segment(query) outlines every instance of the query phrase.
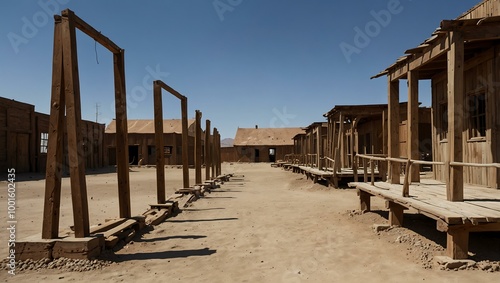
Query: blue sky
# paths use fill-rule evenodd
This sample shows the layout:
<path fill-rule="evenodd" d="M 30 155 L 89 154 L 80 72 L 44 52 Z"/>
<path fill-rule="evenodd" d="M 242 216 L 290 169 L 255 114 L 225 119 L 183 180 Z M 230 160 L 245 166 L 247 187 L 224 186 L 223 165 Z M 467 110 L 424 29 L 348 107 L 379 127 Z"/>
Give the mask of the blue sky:
<path fill-rule="evenodd" d="M 53 15 L 68 7 L 80 17 L 125 50 L 128 119 L 153 119 L 152 79 L 161 79 L 188 98 L 189 117 L 193 117 L 196 108 L 219 129 L 223 138 L 233 138 L 238 127 L 302 127 L 325 118 L 321 116 L 336 105 L 387 103 L 386 78 L 370 80 L 371 76 L 391 65 L 405 50 L 416 46 L 431 35 L 442 19 L 453 19 L 481 1 L 424 0 L 342 1 L 311 0 L 152 0 L 148 1 L 4 0 L 0 2 L 0 96 L 34 104 L 37 112 L 49 113 L 53 39 Z M 79 31 L 77 37 L 83 118 L 95 121 L 98 104 L 98 122 L 107 124 L 114 116 L 114 98 L 112 56 L 108 51 Z M 172 96 L 164 95 L 164 118 L 180 118 L 180 103 Z M 420 100 L 425 106 L 430 104 L 429 84 L 421 81 Z M 406 82 L 402 82 L 401 101 L 406 100 Z"/>

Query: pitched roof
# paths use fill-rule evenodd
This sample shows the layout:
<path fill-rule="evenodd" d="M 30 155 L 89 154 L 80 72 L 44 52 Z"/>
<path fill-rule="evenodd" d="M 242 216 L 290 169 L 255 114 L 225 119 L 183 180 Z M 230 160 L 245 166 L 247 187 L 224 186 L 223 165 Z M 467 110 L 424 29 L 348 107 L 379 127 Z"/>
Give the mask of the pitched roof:
<path fill-rule="evenodd" d="M 271 146 L 292 145 L 294 144 L 293 137 L 298 134 L 305 131 L 301 128 L 238 128 L 236 134 L 234 141 L 234 146 Z"/>
<path fill-rule="evenodd" d="M 155 134 L 154 124 L 154 120 L 128 120 L 128 133 L 141 134 Z M 171 133 L 182 134 L 182 119 L 170 119 L 168 120 L 163 120 L 163 133 Z M 110 123 L 105 129 L 105 133 L 116 133 L 116 120 L 113 119 Z M 188 119 L 188 131 L 190 136 L 194 136 L 194 127 L 191 127 L 195 121 L 194 119 Z"/>

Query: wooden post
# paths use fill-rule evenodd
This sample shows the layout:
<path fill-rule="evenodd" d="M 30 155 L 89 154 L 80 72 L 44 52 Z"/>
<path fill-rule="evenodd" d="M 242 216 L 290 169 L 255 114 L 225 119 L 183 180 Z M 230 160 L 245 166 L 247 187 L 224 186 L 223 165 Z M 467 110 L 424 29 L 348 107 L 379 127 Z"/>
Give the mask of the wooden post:
<path fill-rule="evenodd" d="M 116 149 L 117 175 L 120 218 L 131 218 L 130 192 L 129 171 L 128 133 L 126 98 L 125 78 L 124 65 L 124 52 L 123 50 L 119 53 L 115 53 L 113 57 L 114 61 L 115 96 L 116 129 Z"/>
<path fill-rule="evenodd" d="M 412 163 L 410 159 L 408 159 L 405 167 L 406 169 L 406 171 L 404 177 L 403 189 L 402 196 L 405 197 L 409 197 L 409 186 L 411 182 L 409 176 L 411 175 L 411 171 Z"/>
<path fill-rule="evenodd" d="M 455 259 L 468 259 L 468 248 L 469 232 L 465 229 L 449 229 L 447 233 L 447 254 L 450 258 Z"/>
<path fill-rule="evenodd" d="M 388 157 L 388 111 L 384 110 L 382 114 L 382 118 L 383 138 L 383 154 Z M 388 181 L 387 180 L 387 175 L 390 175 L 390 171 L 388 172 L 390 168 L 388 161 L 383 161 L 379 167 L 379 173 L 381 176 L 381 180 L 384 182 Z"/>
<path fill-rule="evenodd" d="M 350 142 L 351 160 L 350 158 L 351 168 L 354 168 L 354 164 L 355 158 L 354 160 L 355 152 L 354 145 L 355 135 L 355 131 L 356 131 L 354 123 L 356 122 L 352 121 L 351 126 Z"/>
<path fill-rule="evenodd" d="M 322 124 L 320 123 L 317 129 L 317 141 L 316 148 L 317 146 L 316 152 L 317 154 L 316 159 L 316 163 L 317 165 L 319 170 L 322 170 L 322 159 L 321 159 L 323 155 L 322 138 Z"/>
<path fill-rule="evenodd" d="M 374 173 L 375 171 L 374 160 L 370 160 L 370 166 L 371 176 L 370 181 L 372 186 L 374 186 L 375 177 L 375 173 Z"/>
<path fill-rule="evenodd" d="M 344 122 L 345 116 L 341 113 L 340 112 L 339 124 L 338 143 L 338 147 L 340 150 L 340 154 L 339 158 L 340 164 L 339 168 L 343 168 L 345 165 L 345 156 L 344 137 L 344 132 L 345 128 L 344 127 Z"/>
<path fill-rule="evenodd" d="M 399 122 L 400 118 L 399 99 L 399 80 L 391 81 L 391 77 L 388 75 L 388 86 L 389 90 L 388 107 L 388 153 L 389 157 L 395 158 L 399 157 Z M 390 170 L 389 183 L 394 184 L 400 184 L 400 176 L 399 163 L 395 162 L 390 162 Z"/>
<path fill-rule="evenodd" d="M 354 182 L 358 182 L 358 165 L 357 167 L 358 160 L 356 159 L 358 159 L 355 155 L 353 166 Z"/>
<path fill-rule="evenodd" d="M 365 158 L 363 158 L 363 170 L 364 174 L 363 178 L 364 176 L 363 182 L 368 182 L 367 164 L 367 159 Z"/>
<path fill-rule="evenodd" d="M 181 100 L 181 105 L 182 127 L 182 152 L 183 174 L 183 188 L 189 188 L 189 155 L 188 132 L 188 115 L 187 113 L 188 109 L 187 102 L 187 98 L 183 97 Z"/>
<path fill-rule="evenodd" d="M 155 82 L 153 83 L 154 93 L 154 114 L 155 136 L 156 160 L 157 191 L 157 203 L 161 204 L 165 203 L 166 199 L 165 188 L 165 170 L 164 149 L 163 128 L 162 93 L 161 86 Z"/>
<path fill-rule="evenodd" d="M 210 140 L 211 124 L 210 120 L 206 119 L 205 139 L 205 144 L 204 148 L 205 152 L 205 180 L 209 180 L 211 179 L 210 175 L 211 163 L 211 147 Z"/>
<path fill-rule="evenodd" d="M 73 217 L 74 221 L 75 237 L 80 238 L 89 236 L 89 219 L 85 172 L 85 165 L 83 143 L 81 133 L 81 115 L 80 94 L 76 37 L 76 31 L 73 19 L 72 11 L 67 17 L 62 17 L 62 34 L 64 85 L 66 93 L 65 98 L 66 104 L 67 126 L 68 152 L 72 202 L 73 208 Z"/>
<path fill-rule="evenodd" d="M 408 94 L 407 117 L 407 153 L 408 159 L 416 160 L 420 160 L 419 141 L 419 101 L 418 103 L 419 95 L 419 89 L 418 85 L 419 81 L 418 76 L 418 71 L 408 71 Z M 410 174 L 410 178 L 411 182 L 420 182 L 420 166 L 411 166 Z"/>
<path fill-rule="evenodd" d="M 403 226 L 404 210 L 408 209 L 407 208 L 396 203 L 387 200 L 386 204 L 386 208 L 390 209 L 389 210 L 389 224 L 392 226 Z"/>
<path fill-rule="evenodd" d="M 202 143 L 201 134 L 202 136 L 201 129 L 201 118 L 202 114 L 201 111 L 197 110 L 195 112 L 195 184 L 201 184 L 202 180 L 201 163 L 202 165 Z"/>
<path fill-rule="evenodd" d="M 463 158 L 463 143 L 464 115 L 464 107 L 463 107 L 465 100 L 463 79 L 464 81 L 464 43 L 462 35 L 460 32 L 453 31 L 448 34 L 450 41 L 450 48 L 447 54 L 448 60 L 448 158 L 448 162 L 462 162 Z M 450 201 L 463 201 L 463 166 L 452 166 L 449 169 L 449 176 L 447 184 L 447 199 Z"/>
<path fill-rule="evenodd" d="M 358 189 L 358 195 L 360 198 L 360 211 L 363 213 L 369 212 L 371 208 L 371 195 L 368 193 L 364 191 Z"/>
<path fill-rule="evenodd" d="M 62 70 L 62 49 L 61 26 L 61 17 L 55 19 L 53 56 L 52 87 L 49 130 L 49 136 L 47 150 L 47 159 L 46 172 L 44 205 L 42 235 L 42 239 L 51 239 L 58 238 L 61 191 L 61 183 L 63 160 L 63 142 L 64 132 L 63 128 L 64 124 L 65 107 L 64 80 Z"/>
<path fill-rule="evenodd" d="M 215 145 L 215 138 L 217 129 L 214 126 L 213 133 L 211 136 L 210 141 L 211 147 L 210 145 L 211 155 L 211 175 L 212 179 L 215 179 L 216 175 L 216 159 L 215 154 L 216 156 Z"/>

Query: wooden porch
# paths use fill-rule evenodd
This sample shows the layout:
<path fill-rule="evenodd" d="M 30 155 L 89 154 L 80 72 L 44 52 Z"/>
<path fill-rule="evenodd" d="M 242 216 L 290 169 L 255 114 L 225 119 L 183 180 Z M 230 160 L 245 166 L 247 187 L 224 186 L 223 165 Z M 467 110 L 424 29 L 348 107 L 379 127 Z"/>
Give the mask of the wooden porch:
<path fill-rule="evenodd" d="M 420 183 L 409 184 L 409 197 L 403 197 L 403 184 L 392 184 L 385 182 L 377 182 L 373 184 L 357 182 L 350 183 L 350 186 L 357 188 L 360 201 L 360 209 L 365 212 L 370 211 L 370 197 L 375 196 L 380 197 L 386 200 L 386 206 L 389 210 L 389 219 L 390 225 L 403 226 L 404 210 L 413 209 L 419 213 L 436 220 L 436 229 L 447 234 L 447 256 L 456 259 L 468 258 L 468 241 L 470 232 L 500 231 L 500 197 L 497 191 L 482 187 L 466 185 L 464 191 L 464 202 L 453 202 L 447 201 L 446 184 L 432 179 L 422 179 Z"/>

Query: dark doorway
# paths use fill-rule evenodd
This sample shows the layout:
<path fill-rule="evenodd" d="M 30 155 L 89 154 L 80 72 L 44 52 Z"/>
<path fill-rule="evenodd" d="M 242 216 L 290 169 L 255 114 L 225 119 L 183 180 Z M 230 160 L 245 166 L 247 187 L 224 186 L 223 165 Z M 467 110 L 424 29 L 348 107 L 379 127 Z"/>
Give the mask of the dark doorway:
<path fill-rule="evenodd" d="M 116 162 L 116 147 L 108 147 L 108 165 L 117 165 Z"/>
<path fill-rule="evenodd" d="M 139 157 L 139 146 L 137 145 L 129 145 L 129 164 L 132 165 L 138 165 Z"/>
<path fill-rule="evenodd" d="M 259 149 L 255 149 L 254 154 L 255 152 L 255 162 L 260 162 L 259 157 L 260 159 L 260 153 Z"/>
<path fill-rule="evenodd" d="M 276 149 L 274 148 L 269 148 L 269 162 L 276 162 Z"/>

